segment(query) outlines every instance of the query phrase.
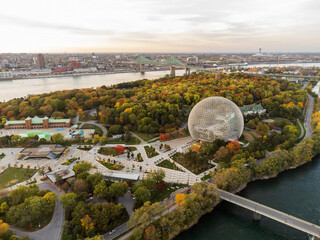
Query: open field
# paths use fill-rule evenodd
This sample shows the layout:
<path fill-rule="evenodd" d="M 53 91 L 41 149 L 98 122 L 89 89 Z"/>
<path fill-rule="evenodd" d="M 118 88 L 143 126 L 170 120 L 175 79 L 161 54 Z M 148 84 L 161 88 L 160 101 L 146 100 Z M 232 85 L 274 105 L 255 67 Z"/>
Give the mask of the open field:
<path fill-rule="evenodd" d="M 0 174 L 0 189 L 6 188 L 16 184 L 27 180 L 31 178 L 31 177 L 38 171 L 34 169 L 18 168 L 10 167 L 8 168 Z"/>

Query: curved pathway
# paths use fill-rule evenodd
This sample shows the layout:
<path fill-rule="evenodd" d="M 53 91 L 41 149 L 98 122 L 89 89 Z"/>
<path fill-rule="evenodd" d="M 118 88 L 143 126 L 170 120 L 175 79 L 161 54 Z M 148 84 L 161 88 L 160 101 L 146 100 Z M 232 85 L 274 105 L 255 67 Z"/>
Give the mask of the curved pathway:
<path fill-rule="evenodd" d="M 303 140 L 307 139 L 305 138 L 310 138 L 313 132 L 312 128 L 311 127 L 311 119 L 313 110 L 314 98 L 309 94 L 307 94 L 309 101 L 308 107 L 306 111 L 304 125 L 306 132 L 305 136 Z"/>
<path fill-rule="evenodd" d="M 9 227 L 17 236 L 21 236 L 28 235 L 31 239 L 36 240 L 57 240 L 61 239 L 64 220 L 64 210 L 60 203 L 60 198 L 61 194 L 54 185 L 48 182 L 43 183 L 39 184 L 39 189 L 42 190 L 49 190 L 56 193 L 59 199 L 58 200 L 56 204 L 54 213 L 51 221 L 47 226 L 40 230 L 34 232 L 30 232 L 24 231 L 20 229 L 19 230 L 13 227 Z"/>
<path fill-rule="evenodd" d="M 85 124 L 91 124 L 96 126 L 100 128 L 103 132 L 103 136 L 106 136 L 107 134 L 107 130 L 103 125 L 98 123 L 94 121 L 89 121 L 85 122 L 77 122 L 78 125 L 79 123 L 79 128 L 80 128 Z"/>

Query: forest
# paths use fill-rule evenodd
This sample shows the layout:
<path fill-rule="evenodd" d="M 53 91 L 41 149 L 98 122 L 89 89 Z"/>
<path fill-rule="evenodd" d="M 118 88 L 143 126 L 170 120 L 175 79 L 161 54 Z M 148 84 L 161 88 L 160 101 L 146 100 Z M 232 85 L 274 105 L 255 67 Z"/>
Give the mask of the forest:
<path fill-rule="evenodd" d="M 306 96 L 306 91 L 301 89 L 300 85 L 284 80 L 279 81 L 259 76 L 252 76 L 245 74 L 226 74 L 219 76 L 212 73 L 204 73 L 187 76 L 171 77 L 166 76 L 157 80 L 141 80 L 116 85 L 109 87 L 103 86 L 96 88 L 66 90 L 36 95 L 30 95 L 24 98 L 19 98 L 0 103 L 0 114 L 2 118 L 0 126 L 3 126 L 6 120 L 23 119 L 29 116 L 51 116 L 55 118 L 72 118 L 78 114 L 81 118 L 88 109 L 97 109 L 97 117 L 100 122 L 111 127 L 110 131 L 114 134 L 118 134 L 126 130 L 135 131 L 143 133 L 169 133 L 178 130 L 187 120 L 188 115 L 193 106 L 202 99 L 213 96 L 220 96 L 230 99 L 239 106 L 255 103 L 262 103 L 263 107 L 267 109 L 271 116 L 280 116 L 291 119 L 301 115 Z"/>

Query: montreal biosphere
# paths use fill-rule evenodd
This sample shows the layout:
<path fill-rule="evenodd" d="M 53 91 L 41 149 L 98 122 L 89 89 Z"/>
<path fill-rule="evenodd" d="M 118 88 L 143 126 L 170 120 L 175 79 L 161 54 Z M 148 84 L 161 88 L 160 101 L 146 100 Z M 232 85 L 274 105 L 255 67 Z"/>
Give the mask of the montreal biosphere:
<path fill-rule="evenodd" d="M 192 138 L 204 141 L 208 141 L 212 142 L 216 139 L 221 139 L 226 141 L 237 140 L 242 134 L 244 126 L 244 122 L 242 113 L 238 106 L 233 102 L 228 99 L 221 97 L 210 97 L 200 101 L 195 105 L 190 113 L 188 121 L 188 127 Z"/>

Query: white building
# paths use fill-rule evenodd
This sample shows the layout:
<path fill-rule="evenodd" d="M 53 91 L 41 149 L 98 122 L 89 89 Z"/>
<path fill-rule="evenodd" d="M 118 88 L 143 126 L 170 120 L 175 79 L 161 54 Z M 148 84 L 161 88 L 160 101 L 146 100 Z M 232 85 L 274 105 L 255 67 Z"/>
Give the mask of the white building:
<path fill-rule="evenodd" d="M 12 73 L 10 72 L 0 72 L 0 79 L 12 79 L 13 77 Z"/>

